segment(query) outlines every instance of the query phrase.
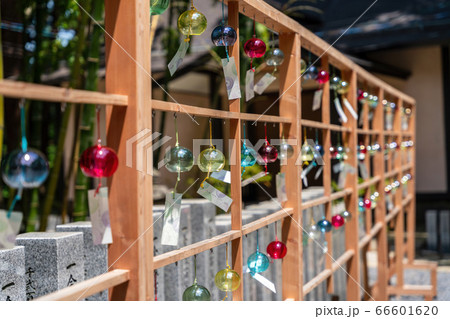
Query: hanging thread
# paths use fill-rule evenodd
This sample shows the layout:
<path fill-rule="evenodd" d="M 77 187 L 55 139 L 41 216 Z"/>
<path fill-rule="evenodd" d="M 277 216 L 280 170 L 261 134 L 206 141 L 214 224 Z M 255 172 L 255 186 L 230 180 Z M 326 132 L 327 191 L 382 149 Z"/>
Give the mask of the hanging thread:
<path fill-rule="evenodd" d="M 181 171 L 180 166 L 180 160 L 179 158 L 178 167 L 177 178 L 175 186 L 174 185 L 173 197 L 175 200 L 175 195 L 177 191 L 177 187 L 180 180 Z M 178 147 L 179 145 L 178 131 L 177 120 L 177 115 L 178 114 L 174 113 L 174 122 L 175 134 L 176 140 L 175 147 Z"/>
<path fill-rule="evenodd" d="M 225 23 L 224 8 L 224 1 L 222 1 L 222 26 L 225 27 Z M 225 45 L 225 48 L 227 60 L 229 63 L 229 56 L 228 47 L 229 46 Z"/>
<path fill-rule="evenodd" d="M 100 123 L 100 107 L 101 106 L 97 105 L 96 110 L 97 128 L 97 144 L 100 149 L 101 146 L 101 142 Z M 97 195 L 102 185 L 100 176 L 98 179 L 98 185 L 94 193 L 94 198 Z"/>

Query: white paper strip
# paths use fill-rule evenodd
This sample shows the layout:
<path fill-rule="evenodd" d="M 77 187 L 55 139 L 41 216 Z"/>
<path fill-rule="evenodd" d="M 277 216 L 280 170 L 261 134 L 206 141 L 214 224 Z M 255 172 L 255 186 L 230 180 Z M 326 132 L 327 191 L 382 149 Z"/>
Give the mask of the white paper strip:
<path fill-rule="evenodd" d="M 265 287 L 272 291 L 274 293 L 276 293 L 276 288 L 274 283 L 273 283 L 269 280 L 258 273 L 252 275 L 253 278 Z M 250 273 L 250 271 L 247 266 L 244 266 L 243 268 L 243 272 L 246 273 Z"/>
<path fill-rule="evenodd" d="M 366 165 L 365 164 L 363 161 L 358 161 L 359 170 L 360 170 L 361 177 L 365 180 L 369 178 L 369 176 Z"/>
<path fill-rule="evenodd" d="M 215 205 L 220 208 L 226 212 L 229 208 L 233 200 L 225 194 L 221 192 L 208 183 L 207 182 L 203 182 L 203 188 L 202 186 L 198 189 L 197 193 L 214 204 Z"/>
<path fill-rule="evenodd" d="M 180 226 L 181 214 L 181 204 L 182 194 L 174 193 L 176 194 L 170 192 L 166 194 L 165 208 L 164 215 L 163 228 L 161 238 L 161 244 L 171 246 L 178 246 Z"/>
<path fill-rule="evenodd" d="M 276 188 L 278 201 L 281 203 L 287 201 L 286 187 L 285 174 L 283 173 L 278 173 L 276 176 Z"/>
<path fill-rule="evenodd" d="M 260 95 L 269 87 L 269 85 L 277 78 L 268 73 L 266 73 L 259 81 L 254 87 L 254 91 Z"/>
<path fill-rule="evenodd" d="M 108 192 L 108 187 L 101 187 L 96 195 L 95 194 L 96 190 L 94 189 L 88 191 L 88 200 L 89 212 L 92 225 L 92 229 L 93 245 L 107 244 L 111 244 L 113 242 L 110 221 L 109 209 Z"/>
<path fill-rule="evenodd" d="M 229 100 L 241 98 L 240 84 L 238 79 L 237 70 L 237 69 L 234 57 L 230 57 L 228 62 L 228 59 L 222 59 L 222 63 L 224 74 L 227 91 Z"/>
<path fill-rule="evenodd" d="M 7 211 L 3 210 L 0 210 L 0 249 L 12 249 L 15 245 L 15 241 L 16 237 L 19 232 L 23 216 L 22 212 L 12 212 L 9 218 L 7 216 Z"/>
<path fill-rule="evenodd" d="M 337 111 L 340 118 L 343 123 L 346 123 L 348 120 L 342 108 L 339 98 L 335 98 L 334 101 L 335 106 L 336 110 Z"/>
<path fill-rule="evenodd" d="M 323 171 L 323 166 L 320 166 L 316 173 L 314 177 L 315 180 L 317 180 Z"/>
<path fill-rule="evenodd" d="M 312 110 L 315 111 L 320 109 L 321 107 L 322 101 L 323 89 L 320 89 L 315 91 L 313 99 L 313 103 Z"/>
<path fill-rule="evenodd" d="M 255 97 L 254 88 L 254 75 L 255 73 L 253 69 L 251 69 L 246 72 L 246 74 L 245 91 L 246 97 L 246 101 L 248 101 Z"/>
<path fill-rule="evenodd" d="M 218 172 L 213 172 L 211 175 L 212 178 L 222 181 L 229 184 L 231 183 L 231 175 L 230 171 L 224 170 L 222 170 Z"/>
<path fill-rule="evenodd" d="M 189 46 L 189 42 L 182 40 L 182 42 L 179 47 L 175 55 L 169 63 L 168 66 L 169 71 L 172 77 L 176 71 L 181 64 L 185 56 Z"/>
<path fill-rule="evenodd" d="M 343 100 L 345 106 L 350 113 L 356 121 L 358 119 L 358 115 L 354 109 L 353 107 L 348 100 L 344 97 Z"/>

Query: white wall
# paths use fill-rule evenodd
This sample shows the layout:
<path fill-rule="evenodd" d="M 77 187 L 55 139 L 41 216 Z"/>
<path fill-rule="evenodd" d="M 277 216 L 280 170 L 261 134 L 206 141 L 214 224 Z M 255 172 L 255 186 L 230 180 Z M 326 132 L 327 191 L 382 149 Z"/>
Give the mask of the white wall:
<path fill-rule="evenodd" d="M 441 48 L 436 46 L 387 51 L 370 54 L 371 58 L 382 63 L 410 70 L 413 75 L 406 81 L 386 76 L 379 75 L 380 78 L 415 98 L 417 102 L 417 173 L 416 180 L 418 193 L 439 193 L 447 191 L 447 181 L 445 145 L 445 128 L 443 90 Z"/>

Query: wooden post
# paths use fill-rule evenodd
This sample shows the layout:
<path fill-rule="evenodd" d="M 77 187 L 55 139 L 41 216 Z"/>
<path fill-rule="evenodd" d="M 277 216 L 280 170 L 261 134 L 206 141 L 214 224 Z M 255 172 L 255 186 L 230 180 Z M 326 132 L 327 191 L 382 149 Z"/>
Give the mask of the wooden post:
<path fill-rule="evenodd" d="M 230 158 L 235 164 L 230 166 L 231 176 L 231 198 L 233 198 L 233 202 L 231 206 L 231 226 L 232 230 L 242 230 L 242 201 L 241 178 L 241 121 L 238 119 L 230 119 L 230 136 L 235 142 L 231 151 Z M 239 288 L 233 292 L 233 300 L 238 301 L 243 300 L 243 265 L 242 236 L 232 241 L 232 259 L 233 269 L 241 276 L 241 284 Z M 230 56 L 234 57 L 239 76 L 239 47 L 240 43 L 239 38 L 239 1 L 229 1 L 228 6 L 228 23 L 237 31 L 237 40 L 230 50 Z M 240 112 L 240 99 L 235 99 L 230 101 L 229 106 L 229 111 L 234 112 Z"/>
<path fill-rule="evenodd" d="M 323 180 L 324 196 L 331 196 L 331 162 L 330 155 L 331 137 L 330 128 L 322 129 L 322 144 L 324 151 L 323 159 L 324 163 L 323 172 Z M 330 124 L 330 85 L 328 80 L 323 86 L 322 105 L 321 109 L 322 115 L 322 123 L 327 125 Z M 328 254 L 325 255 L 325 269 L 332 269 L 333 260 L 332 255 L 333 249 L 332 232 L 325 233 L 325 238 L 328 244 Z M 325 218 L 330 221 L 332 217 L 332 202 L 327 202 L 325 205 Z M 327 280 L 327 292 L 331 295 L 334 291 L 334 287 L 333 274 Z M 324 55 L 321 60 L 321 68 L 326 71 L 329 72 L 328 56 Z"/>
<path fill-rule="evenodd" d="M 380 176 L 380 180 L 377 185 L 376 189 L 379 194 L 377 205 L 375 209 L 375 223 L 381 222 L 383 225 L 377 237 L 377 255 L 378 261 L 377 274 L 377 294 L 376 299 L 379 301 L 387 301 L 388 299 L 387 291 L 388 277 L 388 253 L 387 230 L 387 226 L 385 221 L 386 215 L 386 210 L 385 193 L 384 189 L 385 185 L 385 172 L 384 147 L 384 113 L 383 106 L 381 102 L 384 98 L 384 91 L 378 88 L 377 93 L 379 104 L 374 111 L 373 122 L 373 129 L 379 131 L 377 142 L 383 148 L 374 155 L 374 176 Z"/>
<path fill-rule="evenodd" d="M 287 217 L 283 220 L 282 229 L 283 240 L 286 244 L 288 252 L 284 258 L 282 266 L 283 275 L 283 299 L 303 300 L 303 252 L 302 237 L 303 235 L 302 226 L 301 190 L 302 186 L 300 178 L 301 170 L 301 166 L 295 164 L 300 153 L 301 145 L 301 93 L 300 64 L 300 54 L 301 46 L 299 33 L 280 33 L 279 42 L 280 49 L 285 53 L 286 58 L 280 68 L 280 83 L 279 90 L 282 95 L 279 101 L 280 116 L 290 117 L 292 122 L 288 129 L 289 134 L 286 138 L 298 140 L 294 147 L 294 156 L 287 160 L 287 165 L 281 167 L 282 172 L 284 172 L 286 177 L 286 189 L 288 201 L 283 206 L 293 208 L 292 218 Z"/>
<path fill-rule="evenodd" d="M 106 34 L 106 92 L 128 95 L 128 108 L 113 107 L 108 110 L 107 145 L 116 150 L 120 160 L 118 169 L 111 179 L 109 187 L 109 200 L 113 243 L 109 248 L 109 263 L 112 269 L 124 269 L 130 271 L 130 282 L 126 285 L 121 285 L 112 289 L 111 300 L 154 300 L 154 286 L 152 261 L 153 255 L 152 202 L 152 176 L 140 172 L 134 167 L 126 167 L 126 159 L 126 142 L 142 130 L 151 128 L 152 111 L 151 106 L 150 47 L 150 9 L 148 0 L 107 0 L 105 4 L 105 26 L 107 33 L 113 37 L 114 41 Z"/>
<path fill-rule="evenodd" d="M 415 239 L 416 217 L 416 193 L 415 189 L 416 181 L 415 182 L 416 174 L 416 148 L 417 146 L 415 143 L 412 148 L 405 150 L 411 152 L 411 159 L 410 163 L 404 163 L 407 164 L 411 164 L 410 175 L 411 173 L 412 179 L 408 183 L 408 192 L 412 197 L 412 199 L 409 206 L 407 220 L 407 234 L 408 240 L 407 253 L 408 263 L 413 264 L 415 257 Z M 411 104 L 411 117 L 409 120 L 409 126 L 408 130 L 411 141 L 412 140 L 416 143 L 416 106 Z"/>
<path fill-rule="evenodd" d="M 358 243 L 359 243 L 358 208 L 358 192 L 357 187 L 358 183 L 357 164 L 357 122 L 346 109 L 345 112 L 349 121 L 343 125 L 352 129 L 347 134 L 346 142 L 351 151 L 348 155 L 347 163 L 356 169 L 355 174 L 347 174 L 346 183 L 346 187 L 352 188 L 352 193 L 347 200 L 347 207 L 355 216 L 345 225 L 346 245 L 346 250 L 353 250 L 354 254 L 347 264 L 347 300 L 352 301 L 361 301 L 360 286 L 360 253 Z M 343 71 L 343 76 L 349 83 L 349 90 L 347 94 L 347 99 L 354 108 L 357 104 L 357 79 L 355 71 Z"/>

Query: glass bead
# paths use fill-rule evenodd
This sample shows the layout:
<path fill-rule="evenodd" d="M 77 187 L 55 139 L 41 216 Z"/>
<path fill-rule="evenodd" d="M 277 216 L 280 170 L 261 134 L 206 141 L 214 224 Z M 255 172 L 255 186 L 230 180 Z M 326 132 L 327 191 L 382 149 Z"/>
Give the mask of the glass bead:
<path fill-rule="evenodd" d="M 166 164 L 165 165 L 168 171 L 175 173 L 180 172 L 185 172 L 190 171 L 194 164 L 194 158 L 192 153 L 188 148 L 177 146 L 170 149 L 165 155 L 164 159 Z"/>
<path fill-rule="evenodd" d="M 219 25 L 221 26 L 217 26 L 212 32 L 211 35 L 211 39 L 215 46 L 231 46 L 235 43 L 237 38 L 237 34 L 235 30 L 230 26 L 225 26 Z"/>
<path fill-rule="evenodd" d="M 110 148 L 99 144 L 94 146 L 90 147 L 83 152 L 80 159 L 80 167 L 82 171 L 86 176 L 96 178 L 104 177 L 108 177 L 112 176 L 117 169 L 118 165 L 118 158 L 115 152 Z"/>
<path fill-rule="evenodd" d="M 315 225 L 311 225 L 308 230 L 308 234 L 309 238 L 310 238 L 314 240 L 319 239 L 321 235 L 321 232 L 317 225 L 313 224 Z"/>
<path fill-rule="evenodd" d="M 225 158 L 224 154 L 220 151 L 214 148 L 207 148 L 201 152 L 199 156 L 197 161 L 197 165 L 198 165 L 200 170 L 204 172 L 216 172 L 220 171 L 224 168 L 225 164 Z"/>
<path fill-rule="evenodd" d="M 205 16 L 200 12 L 195 9 L 191 9 L 184 12 L 179 16 L 177 24 L 179 30 L 182 34 L 186 36 L 195 35 L 200 35 L 206 30 L 207 24 L 207 20 Z"/>
<path fill-rule="evenodd" d="M 370 209 L 372 204 L 371 200 L 369 199 L 365 199 L 364 202 L 364 207 L 368 209 Z"/>
<path fill-rule="evenodd" d="M 235 271 L 231 269 L 227 268 L 225 268 L 218 272 L 215 277 L 215 284 L 216 286 L 219 290 L 229 292 L 234 291 L 238 289 L 241 281 L 239 274 Z"/>
<path fill-rule="evenodd" d="M 249 58 L 260 58 L 265 55 L 266 49 L 266 45 L 263 40 L 256 38 L 252 38 L 248 40 L 247 40 L 245 44 L 244 45 L 244 50 L 246 54 Z"/>
<path fill-rule="evenodd" d="M 369 95 L 368 102 L 369 106 L 372 108 L 376 108 L 378 104 L 378 98 L 377 96 Z"/>
<path fill-rule="evenodd" d="M 313 160 L 314 158 L 314 153 L 310 145 L 305 141 L 302 146 L 301 151 L 301 158 L 303 162 L 309 162 Z"/>
<path fill-rule="evenodd" d="M 269 66 L 279 66 L 283 63 L 285 56 L 283 52 L 283 51 L 278 48 L 274 48 L 270 50 L 269 50 L 266 55 L 265 58 L 266 64 Z"/>
<path fill-rule="evenodd" d="M 343 217 L 340 215 L 334 215 L 332 218 L 331 222 L 334 227 L 337 228 L 338 228 L 344 225 L 345 221 L 344 217 Z"/>
<path fill-rule="evenodd" d="M 3 180 L 9 187 L 18 189 L 21 188 L 31 188 L 38 187 L 47 179 L 49 172 L 49 167 L 44 155 L 40 152 L 33 149 L 29 149 L 25 152 L 19 149 L 18 149 L 11 152 L 7 157 L 3 159 L 2 166 L 2 174 Z"/>
<path fill-rule="evenodd" d="M 322 233 L 328 232 L 331 231 L 332 227 L 332 225 L 328 220 L 324 219 L 323 219 L 318 222 L 317 221 L 317 226 Z"/>
<path fill-rule="evenodd" d="M 364 198 L 363 200 L 363 198 L 359 198 L 358 205 L 359 212 L 365 212 Z"/>
<path fill-rule="evenodd" d="M 318 159 L 320 155 L 321 158 L 324 154 L 324 150 L 322 146 L 323 145 L 317 144 L 315 146 L 314 158 L 317 159 Z"/>
<path fill-rule="evenodd" d="M 241 150 L 241 167 L 249 167 L 253 166 L 256 162 L 258 155 L 256 151 L 252 148 L 249 148 L 244 145 Z"/>
<path fill-rule="evenodd" d="M 249 269 L 251 274 L 260 273 L 265 271 L 268 269 L 270 262 L 269 258 L 263 253 L 256 251 L 256 252 L 249 256 L 247 261 L 247 265 Z"/>
<path fill-rule="evenodd" d="M 279 241 L 272 241 L 267 247 L 267 254 L 273 259 L 280 259 L 284 258 L 287 252 L 287 248 L 285 244 L 283 242 Z"/>
<path fill-rule="evenodd" d="M 151 0 L 150 3 L 150 11 L 151 15 L 159 15 L 163 13 L 169 6 L 170 2 L 169 0 Z"/>
<path fill-rule="evenodd" d="M 307 64 L 306 63 L 302 58 L 300 62 L 301 70 L 301 74 L 305 74 L 303 73 L 305 72 L 307 68 Z"/>
<path fill-rule="evenodd" d="M 324 84 L 329 81 L 330 76 L 328 72 L 324 70 L 320 70 L 322 71 L 319 71 L 316 81 L 320 84 Z"/>
<path fill-rule="evenodd" d="M 341 80 L 338 84 L 337 89 L 337 93 L 342 94 L 346 94 L 349 90 L 349 83 L 347 81 L 343 81 Z"/>
<path fill-rule="evenodd" d="M 348 211 L 344 211 L 345 212 L 341 213 L 341 215 L 344 219 L 346 223 L 347 222 L 350 221 L 352 218 L 352 214 L 349 212 Z"/>
<path fill-rule="evenodd" d="M 335 76 L 330 79 L 330 89 L 335 90 L 337 90 L 340 82 L 341 82 L 341 81 L 340 77 L 336 76 Z"/>
<path fill-rule="evenodd" d="M 258 152 L 264 164 L 271 163 L 275 162 L 278 156 L 278 152 L 277 149 L 273 146 L 269 144 L 265 144 L 260 148 Z"/>
<path fill-rule="evenodd" d="M 318 76 L 319 72 L 319 71 L 314 65 L 310 65 L 306 70 L 306 72 L 302 74 L 302 79 L 306 81 L 307 80 L 316 80 Z"/>
<path fill-rule="evenodd" d="M 282 160 L 287 159 L 292 157 L 294 151 L 292 146 L 284 141 L 279 145 L 277 147 L 278 152 L 279 156 L 279 159 Z"/>
<path fill-rule="evenodd" d="M 359 145 L 358 153 L 357 155 L 358 159 L 362 161 L 363 160 L 365 159 L 366 153 L 367 151 L 364 145 Z"/>
<path fill-rule="evenodd" d="M 211 299 L 211 295 L 207 288 L 196 283 L 194 283 L 194 284 L 186 289 L 183 294 L 182 299 L 184 301 L 210 301 Z"/>

